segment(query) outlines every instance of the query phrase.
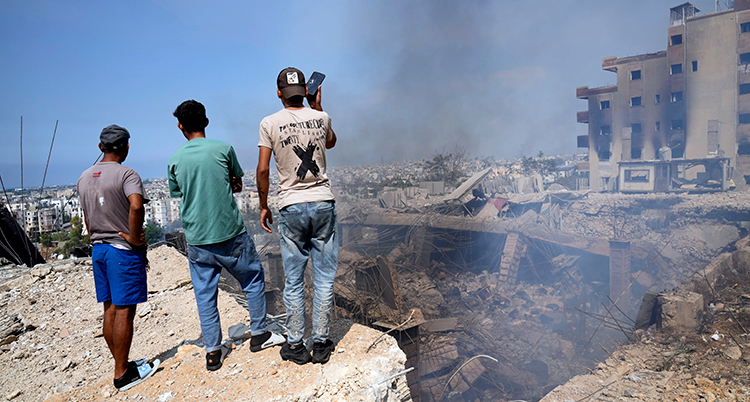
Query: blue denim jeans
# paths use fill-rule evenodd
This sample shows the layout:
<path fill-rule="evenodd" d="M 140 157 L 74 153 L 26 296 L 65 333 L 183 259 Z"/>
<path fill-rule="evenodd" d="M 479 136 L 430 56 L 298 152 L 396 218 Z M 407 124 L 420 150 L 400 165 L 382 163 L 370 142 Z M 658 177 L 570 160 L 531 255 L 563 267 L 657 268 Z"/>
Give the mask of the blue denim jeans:
<path fill-rule="evenodd" d="M 333 305 L 333 285 L 338 265 L 339 244 L 336 234 L 336 215 L 334 201 L 324 201 L 289 205 L 280 211 L 279 227 L 280 239 L 280 249 L 286 277 L 284 293 L 284 301 L 287 315 L 286 326 L 288 333 L 287 341 L 291 344 L 299 344 L 302 340 L 305 332 L 304 271 L 309 258 L 312 257 L 314 293 L 312 319 L 312 337 L 314 342 L 323 342 L 327 341 L 330 316 Z"/>
<path fill-rule="evenodd" d="M 243 233 L 233 238 L 220 243 L 205 245 L 189 245 L 188 252 L 190 271 L 206 350 L 207 354 L 221 348 L 222 334 L 219 314 L 217 306 L 219 278 L 223 267 L 238 280 L 246 296 L 251 322 L 251 335 L 258 335 L 266 332 L 266 306 L 264 273 L 253 241 L 247 233 Z"/>

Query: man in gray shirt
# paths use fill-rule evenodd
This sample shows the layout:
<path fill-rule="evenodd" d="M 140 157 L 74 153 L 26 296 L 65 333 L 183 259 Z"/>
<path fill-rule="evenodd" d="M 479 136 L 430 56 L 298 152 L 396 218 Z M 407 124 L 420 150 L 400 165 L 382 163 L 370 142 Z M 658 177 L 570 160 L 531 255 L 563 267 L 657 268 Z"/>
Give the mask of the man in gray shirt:
<path fill-rule="evenodd" d="M 160 361 L 156 358 L 151 364 L 144 360 L 129 362 L 128 358 L 133 336 L 133 322 L 137 304 L 147 301 L 147 291 L 146 272 L 147 266 L 145 237 L 142 230 L 144 218 L 144 202 L 148 202 L 140 177 L 134 170 L 121 164 L 128 156 L 130 135 L 126 129 L 116 125 L 110 125 L 101 131 L 99 148 L 104 156 L 100 162 L 83 172 L 77 183 L 77 187 L 87 229 L 93 244 L 92 260 L 97 300 L 104 305 L 103 334 L 115 362 L 114 384 L 117 389 L 123 391 L 128 389 L 150 377 L 158 368 Z"/>

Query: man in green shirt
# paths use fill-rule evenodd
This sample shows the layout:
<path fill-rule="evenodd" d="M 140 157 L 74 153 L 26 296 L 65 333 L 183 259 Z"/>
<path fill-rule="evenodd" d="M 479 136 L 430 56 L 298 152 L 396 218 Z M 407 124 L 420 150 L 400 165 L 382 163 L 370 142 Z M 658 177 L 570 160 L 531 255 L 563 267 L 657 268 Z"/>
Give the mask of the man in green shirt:
<path fill-rule="evenodd" d="M 171 157 L 168 164 L 168 177 L 171 197 L 181 197 L 181 219 L 187 242 L 190 269 L 206 351 L 206 368 L 211 371 L 220 369 L 227 350 L 221 346 L 222 334 L 217 303 L 219 278 L 223 267 L 236 278 L 245 292 L 251 321 L 251 350 L 256 351 L 284 343 L 284 337 L 266 330 L 266 306 L 264 273 L 253 241 L 247 232 L 232 193 L 241 191 L 243 173 L 232 146 L 222 141 L 206 139 L 205 128 L 209 122 L 203 105 L 193 100 L 188 100 L 179 105 L 173 114 L 178 120 L 178 126 L 187 140 Z"/>

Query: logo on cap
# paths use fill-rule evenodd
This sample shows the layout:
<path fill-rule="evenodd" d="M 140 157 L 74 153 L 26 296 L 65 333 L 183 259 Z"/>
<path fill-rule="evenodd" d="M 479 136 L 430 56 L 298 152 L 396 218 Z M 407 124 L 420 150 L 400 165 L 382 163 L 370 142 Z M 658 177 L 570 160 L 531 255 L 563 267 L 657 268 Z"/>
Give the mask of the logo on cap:
<path fill-rule="evenodd" d="M 299 84 L 299 80 L 297 72 L 287 72 L 286 75 L 287 79 L 287 83 L 288 85 Z"/>

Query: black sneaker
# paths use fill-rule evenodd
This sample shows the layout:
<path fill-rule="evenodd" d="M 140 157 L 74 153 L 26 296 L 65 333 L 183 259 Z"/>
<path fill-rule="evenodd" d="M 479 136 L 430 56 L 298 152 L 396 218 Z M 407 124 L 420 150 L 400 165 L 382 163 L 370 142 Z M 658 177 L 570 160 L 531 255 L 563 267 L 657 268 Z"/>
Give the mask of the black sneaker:
<path fill-rule="evenodd" d="M 260 335 L 252 336 L 250 343 L 250 348 L 252 352 L 257 352 L 264 349 L 278 345 L 283 344 L 286 340 L 282 335 L 269 331 L 268 331 Z"/>
<path fill-rule="evenodd" d="M 324 364 L 328 362 L 331 354 L 334 349 L 334 344 L 329 338 L 324 342 L 314 342 L 313 346 L 312 359 L 312 363 Z"/>
<path fill-rule="evenodd" d="M 312 360 L 310 353 L 305 346 L 303 342 L 297 345 L 290 345 L 289 343 L 285 343 L 282 347 L 280 353 L 283 360 L 287 361 L 291 361 L 299 365 L 304 365 Z"/>
<path fill-rule="evenodd" d="M 206 354 L 206 369 L 210 371 L 215 371 L 221 368 L 223 364 L 224 359 L 228 353 L 229 349 L 223 346 L 222 345 L 220 349 Z"/>
<path fill-rule="evenodd" d="M 117 379 L 114 379 L 114 386 L 120 391 L 125 391 L 144 381 L 154 374 L 160 365 L 160 359 L 154 359 L 153 363 L 144 363 L 139 365 L 135 362 L 129 362 L 127 371 L 123 376 Z"/>

